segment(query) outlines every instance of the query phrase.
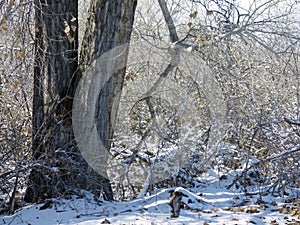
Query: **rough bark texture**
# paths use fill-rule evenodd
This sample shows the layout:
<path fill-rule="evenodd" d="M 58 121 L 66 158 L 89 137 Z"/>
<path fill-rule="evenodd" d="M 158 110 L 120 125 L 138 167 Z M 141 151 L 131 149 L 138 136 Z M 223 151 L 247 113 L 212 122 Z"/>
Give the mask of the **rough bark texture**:
<path fill-rule="evenodd" d="M 88 65 L 94 60 L 100 57 L 104 53 L 112 49 L 128 42 L 130 39 L 134 17 L 134 14 L 137 2 L 136 0 L 92 0 L 90 9 L 89 10 L 89 17 L 86 26 L 86 31 L 83 39 L 81 55 L 80 61 L 81 69 L 85 70 Z M 96 107 L 97 121 L 97 130 L 100 136 L 100 138 L 107 150 L 109 150 L 111 145 L 111 141 L 113 137 L 113 130 L 114 122 L 117 116 L 118 106 L 121 95 L 126 67 L 125 67 L 109 79 L 102 89 L 99 96 Z M 106 192 L 110 192 L 107 189 Z"/>
<path fill-rule="evenodd" d="M 35 57 L 33 111 L 33 140 L 32 145 L 34 165 L 30 174 L 24 200 L 28 202 L 36 202 L 47 198 L 67 195 L 77 189 L 91 189 L 99 193 L 103 191 L 105 199 L 112 200 L 113 196 L 108 180 L 98 175 L 90 169 L 76 147 L 73 135 L 71 119 L 72 109 L 72 98 L 81 75 L 78 71 L 78 33 L 77 18 L 78 12 L 77 1 L 71 0 L 35 0 L 36 25 L 35 34 Z M 110 49 L 129 41 L 130 37 L 136 3 L 136 0 L 121 1 L 97 0 L 91 2 L 90 15 L 88 21 L 86 35 L 84 39 L 84 47 L 82 53 L 82 69 L 92 60 Z M 124 70 L 111 79 L 100 94 L 98 106 L 102 110 L 98 110 L 98 130 L 101 138 L 109 150 L 112 133 L 112 122 L 115 116 L 118 103 L 123 83 Z"/>
<path fill-rule="evenodd" d="M 71 126 L 71 120 L 72 95 L 74 91 L 73 76 L 76 76 L 76 71 L 78 67 L 77 58 L 77 25 L 76 21 L 77 13 L 77 2 L 71 0 L 67 1 L 35 0 L 35 17 L 36 21 L 35 38 L 35 56 L 34 79 L 33 114 L 33 125 L 32 156 L 35 163 L 29 176 L 28 185 L 24 199 L 28 202 L 34 202 L 59 195 L 67 194 L 70 184 L 73 179 L 73 167 L 68 168 L 63 166 L 70 156 L 69 151 L 75 150 Z M 73 25 L 73 29 L 67 29 L 72 27 Z M 76 154 L 78 158 L 80 154 Z"/>
<path fill-rule="evenodd" d="M 28 185 L 24 199 L 28 202 L 34 202 L 59 195 L 63 195 L 67 193 L 74 178 L 75 172 L 73 166 L 68 168 L 67 162 L 72 156 L 78 158 L 80 157 L 75 148 L 73 138 L 71 124 L 71 118 L 72 98 L 75 86 L 73 77 L 76 76 L 76 71 L 78 67 L 77 52 L 78 45 L 77 28 L 77 2 L 70 0 L 63 1 L 51 0 L 36 0 L 35 3 L 35 54 L 34 77 L 33 116 L 33 125 L 32 156 L 35 163 L 29 176 Z"/>
<path fill-rule="evenodd" d="M 116 47 L 129 42 L 131 34 L 135 10 L 137 2 L 136 0 L 117 0 L 113 1 L 109 0 L 92 0 L 89 12 L 89 17 L 87 22 L 85 35 L 83 39 L 80 63 L 83 69 L 90 64 L 92 60 L 96 59 L 106 52 Z M 106 148 L 110 149 L 111 139 L 113 135 L 113 123 L 116 116 L 119 101 L 124 80 L 125 68 L 124 68 L 116 74 L 109 80 L 101 91 L 99 98 L 97 107 L 98 111 L 98 131 L 103 142 Z"/>

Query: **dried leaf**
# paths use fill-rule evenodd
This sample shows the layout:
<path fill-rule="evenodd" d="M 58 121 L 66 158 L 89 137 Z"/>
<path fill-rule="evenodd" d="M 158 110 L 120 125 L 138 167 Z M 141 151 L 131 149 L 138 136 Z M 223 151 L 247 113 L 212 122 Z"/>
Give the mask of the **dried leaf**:
<path fill-rule="evenodd" d="M 20 29 L 15 29 L 14 32 L 15 36 L 19 36 L 20 32 L 21 32 Z"/>
<path fill-rule="evenodd" d="M 70 31 L 70 27 L 67 22 L 66 19 L 64 22 L 65 28 L 64 32 L 68 35 L 69 35 Z"/>
<path fill-rule="evenodd" d="M 189 15 L 191 19 L 192 17 L 193 19 L 197 17 L 198 12 L 196 11 L 195 11 Z"/>
<path fill-rule="evenodd" d="M 273 206 L 277 206 L 277 202 L 276 201 L 272 201 L 270 204 Z"/>
<path fill-rule="evenodd" d="M 191 47 L 187 47 L 189 48 L 186 48 L 187 53 L 188 52 L 192 52 L 193 48 Z"/>
<path fill-rule="evenodd" d="M 275 225 L 279 225 L 279 223 L 275 220 L 274 220 L 270 222 L 272 223 L 270 224 Z"/>
<path fill-rule="evenodd" d="M 69 43 L 73 43 L 74 42 L 74 38 L 68 35 L 68 39 Z"/>
<path fill-rule="evenodd" d="M 2 19 L 1 24 L 1 29 L 5 31 L 9 28 L 8 27 L 7 23 L 5 19 Z"/>
<path fill-rule="evenodd" d="M 243 61 L 243 58 L 237 58 L 237 62 L 240 63 Z"/>
<path fill-rule="evenodd" d="M 207 10 L 207 15 L 212 15 L 213 13 L 213 11 L 209 10 Z"/>
<path fill-rule="evenodd" d="M 214 213 L 215 212 L 218 212 L 220 210 L 217 208 L 213 208 Z"/>
<path fill-rule="evenodd" d="M 23 13 L 24 11 L 24 9 L 23 4 L 19 4 L 18 7 L 18 9 L 19 13 Z"/>
<path fill-rule="evenodd" d="M 22 58 L 26 57 L 25 56 L 25 50 L 24 49 L 20 49 L 19 53 Z"/>
<path fill-rule="evenodd" d="M 16 79 L 13 84 L 13 88 L 16 89 L 19 85 L 19 83 Z"/>
<path fill-rule="evenodd" d="M 252 213 L 250 214 L 255 213 L 259 213 L 259 210 L 253 206 L 249 206 L 249 207 L 245 209 L 246 214 L 247 213 Z"/>
<path fill-rule="evenodd" d="M 10 6 L 14 6 L 15 5 L 15 1 L 14 0 L 10 0 Z"/>
<path fill-rule="evenodd" d="M 75 25 L 71 25 L 71 28 L 73 32 L 75 32 L 77 28 Z"/>
<path fill-rule="evenodd" d="M 72 17 L 71 22 L 73 22 L 77 20 L 75 17 Z"/>

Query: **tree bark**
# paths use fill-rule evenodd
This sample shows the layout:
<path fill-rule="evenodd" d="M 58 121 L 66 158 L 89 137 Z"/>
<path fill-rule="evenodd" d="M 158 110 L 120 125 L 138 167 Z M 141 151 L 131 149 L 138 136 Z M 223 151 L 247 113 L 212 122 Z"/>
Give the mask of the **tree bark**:
<path fill-rule="evenodd" d="M 90 189 L 98 193 L 103 192 L 105 199 L 112 200 L 113 196 L 109 181 L 94 172 L 86 163 L 76 146 L 72 129 L 72 103 L 75 90 L 81 76 L 78 66 L 78 27 L 77 23 L 78 9 L 77 1 L 71 0 L 35 0 L 35 18 L 36 22 L 35 37 L 34 95 L 33 100 L 33 117 L 32 124 L 33 130 L 32 149 L 33 165 L 29 176 L 27 189 L 24 198 L 25 202 L 36 202 L 48 198 L 67 195 L 78 189 Z M 84 66 L 107 51 L 129 41 L 132 27 L 136 0 L 117 1 L 103 0 L 92 0 L 85 38 L 84 39 L 80 65 Z M 121 93 L 125 68 L 106 84 L 104 89 L 100 94 L 98 104 L 99 108 L 97 120 L 99 134 L 105 145 L 109 149 L 113 133 L 112 124 L 116 115 L 116 111 Z"/>
<path fill-rule="evenodd" d="M 78 46 L 77 23 L 77 1 L 67 0 L 63 2 L 55 0 L 35 0 L 35 54 L 34 77 L 33 114 L 32 127 L 33 127 L 32 150 L 33 166 L 29 176 L 27 189 L 25 195 L 24 200 L 28 202 L 36 202 L 48 198 L 66 194 L 75 175 L 74 166 L 67 168 L 70 164 L 70 157 L 80 156 L 76 151 L 74 144 L 71 125 L 71 120 L 72 98 L 74 91 L 74 83 L 78 66 L 77 53 Z"/>
<path fill-rule="evenodd" d="M 80 63 L 83 70 L 95 59 L 99 58 L 104 53 L 112 49 L 129 42 L 132 30 L 135 8 L 136 8 L 137 0 L 117 0 L 113 1 L 109 0 L 92 0 L 85 34 L 83 39 Z M 110 149 L 111 140 L 113 136 L 113 124 L 117 114 L 118 105 L 122 90 L 125 72 L 125 68 L 124 68 L 109 79 L 99 95 L 97 107 L 97 129 L 104 144 L 107 149 Z"/>
<path fill-rule="evenodd" d="M 90 9 L 89 10 L 89 17 L 87 22 L 85 35 L 83 39 L 80 61 L 81 69 L 83 71 L 95 60 L 106 52 L 130 41 L 135 11 L 137 0 L 92 0 Z M 108 152 L 110 148 L 114 132 L 113 129 L 115 120 L 116 120 L 119 102 L 121 95 L 124 80 L 125 70 L 126 68 L 124 67 L 109 79 L 101 90 L 98 99 L 96 107 L 97 122 L 97 130 L 100 136 L 100 138 Z M 110 188 L 109 186 L 105 186 L 106 193 L 109 193 Z"/>

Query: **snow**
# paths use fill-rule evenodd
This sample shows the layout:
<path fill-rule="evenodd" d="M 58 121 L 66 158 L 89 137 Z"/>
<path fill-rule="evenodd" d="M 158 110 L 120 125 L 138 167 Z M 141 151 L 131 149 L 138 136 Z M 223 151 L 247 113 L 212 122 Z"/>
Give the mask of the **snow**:
<path fill-rule="evenodd" d="M 239 224 L 300 224 L 299 214 L 293 216 L 286 211 L 297 205 L 299 213 L 299 208 L 300 200 L 295 200 L 299 195 L 299 189 L 291 191 L 283 198 L 273 196 L 269 194 L 246 194 L 236 189 L 227 190 L 226 185 L 231 182 L 227 180 L 222 181 L 214 179 L 209 176 L 200 182 L 206 183 L 196 188 L 186 189 L 182 187 L 163 189 L 146 197 L 140 198 L 126 202 L 119 202 L 95 201 L 93 196 L 88 192 L 82 191 L 82 197 L 73 196 L 69 199 L 51 199 L 48 209 L 40 210 L 46 203 L 40 204 L 29 205 L 21 209 L 11 216 L 5 215 L 0 216 L 0 224 L 23 225 L 41 225 L 64 224 L 89 225 L 103 224 L 107 223 L 119 225 L 143 225 L 192 224 L 224 224 L 228 225 Z M 170 214 L 169 197 L 174 190 L 183 193 L 182 201 L 186 205 L 181 209 L 179 218 L 171 218 Z M 298 202 L 287 203 L 293 199 Z"/>

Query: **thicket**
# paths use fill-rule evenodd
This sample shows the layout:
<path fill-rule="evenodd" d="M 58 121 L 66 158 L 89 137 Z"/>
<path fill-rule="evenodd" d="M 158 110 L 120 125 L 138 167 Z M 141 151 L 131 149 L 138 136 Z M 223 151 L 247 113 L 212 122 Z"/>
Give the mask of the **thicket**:
<path fill-rule="evenodd" d="M 300 188 L 300 103 L 299 50 L 299 18 L 297 18 L 297 4 L 290 1 L 266 1 L 242 13 L 242 8 L 234 5 L 233 1 L 179 1 L 169 5 L 180 38 L 187 46 L 181 46 L 187 54 L 191 51 L 199 57 L 199 65 L 204 62 L 210 72 L 201 76 L 201 80 L 196 79 L 190 68 L 179 67 L 172 70 L 156 88 L 150 97 L 142 98 L 161 76 L 170 59 L 166 57 L 166 49 L 170 48 L 168 31 L 162 14 L 156 5 L 145 5 L 137 11 L 132 39 L 132 45 L 141 45 L 142 51 L 133 55 L 147 54 L 136 63 L 132 63 L 127 69 L 112 151 L 115 160 L 128 166 L 133 174 L 141 176 L 141 182 L 136 184 L 130 176 L 112 180 L 116 199 L 121 200 L 139 196 L 157 188 L 176 186 L 190 187 L 209 170 L 214 170 L 220 179 L 228 179 L 228 176 L 235 176 L 228 188 L 235 187 L 247 192 L 263 187 L 271 193 L 284 195 L 286 188 Z M 0 109 L 1 113 L 0 130 L 0 212 L 12 212 L 20 206 L 26 185 L 26 179 L 32 166 L 41 162 L 32 161 L 31 152 L 31 125 L 33 70 L 35 63 L 33 59 L 34 17 L 32 1 L 1 1 L 0 6 Z M 179 153 L 184 159 L 169 177 L 151 185 L 147 179 L 147 168 L 156 163 Z M 208 148 L 211 135 L 213 120 L 212 112 L 213 108 L 212 97 L 217 89 L 221 91 L 223 110 L 226 120 L 221 125 L 222 133 L 213 149 Z M 145 11 L 154 15 L 147 17 Z M 213 76 L 208 79 L 202 79 L 206 76 Z M 281 5 L 281 11 L 276 10 Z"/>

